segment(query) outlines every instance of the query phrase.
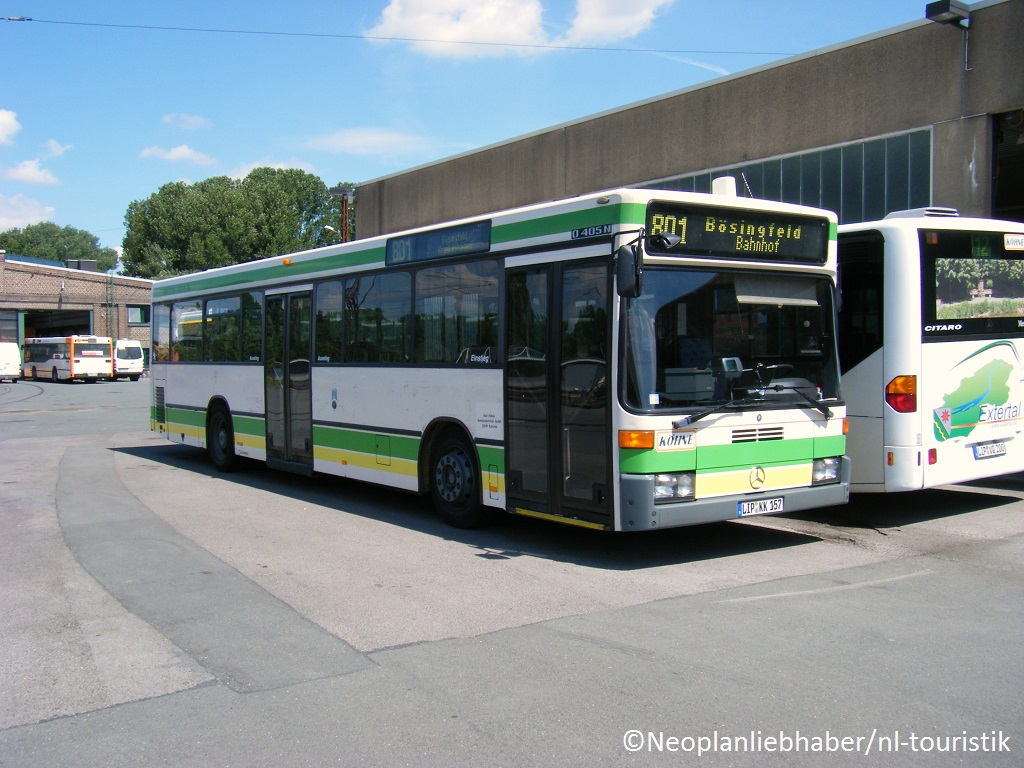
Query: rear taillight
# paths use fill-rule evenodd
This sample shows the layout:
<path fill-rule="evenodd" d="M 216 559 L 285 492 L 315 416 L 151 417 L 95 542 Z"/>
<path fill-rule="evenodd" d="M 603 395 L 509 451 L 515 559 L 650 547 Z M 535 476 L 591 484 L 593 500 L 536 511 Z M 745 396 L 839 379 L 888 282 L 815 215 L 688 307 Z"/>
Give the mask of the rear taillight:
<path fill-rule="evenodd" d="M 891 380 L 886 387 L 885 394 L 885 401 L 895 411 L 901 413 L 911 413 L 917 411 L 917 388 L 915 375 L 900 375 Z"/>

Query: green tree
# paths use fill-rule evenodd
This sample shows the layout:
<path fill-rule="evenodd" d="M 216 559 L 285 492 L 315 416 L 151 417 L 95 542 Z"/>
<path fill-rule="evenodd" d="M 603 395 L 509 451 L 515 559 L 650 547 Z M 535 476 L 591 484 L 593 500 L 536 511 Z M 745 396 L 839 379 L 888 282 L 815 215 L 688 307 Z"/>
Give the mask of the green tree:
<path fill-rule="evenodd" d="M 8 253 L 62 262 L 66 264 L 69 259 L 96 260 L 98 270 L 105 272 L 114 269 L 117 263 L 117 253 L 113 249 L 100 247 L 98 237 L 86 231 L 67 226 L 63 228 L 52 222 L 44 222 L 27 226 L 23 229 L 14 228 L 0 233 L 0 247 Z"/>
<path fill-rule="evenodd" d="M 123 244 L 122 264 L 126 275 L 154 278 L 198 271 L 327 245 L 338 240 L 325 226 L 339 222 L 340 204 L 318 177 L 297 169 L 256 168 L 241 181 L 222 176 L 191 184 L 177 182 L 165 185 L 147 199 L 131 202 L 125 215 L 126 233 Z"/>

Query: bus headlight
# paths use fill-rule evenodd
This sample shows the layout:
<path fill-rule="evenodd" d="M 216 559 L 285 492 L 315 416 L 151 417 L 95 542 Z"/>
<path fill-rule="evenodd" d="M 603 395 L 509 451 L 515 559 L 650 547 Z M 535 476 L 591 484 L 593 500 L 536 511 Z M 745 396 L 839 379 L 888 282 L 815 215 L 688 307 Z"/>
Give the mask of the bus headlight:
<path fill-rule="evenodd" d="M 812 485 L 818 485 L 838 482 L 840 478 L 841 464 L 841 457 L 831 457 L 829 458 L 817 459 L 813 461 L 812 470 Z"/>
<path fill-rule="evenodd" d="M 680 501 L 689 501 L 694 499 L 695 472 L 684 472 L 672 474 L 660 474 L 655 477 L 654 498 L 655 502 Z"/>

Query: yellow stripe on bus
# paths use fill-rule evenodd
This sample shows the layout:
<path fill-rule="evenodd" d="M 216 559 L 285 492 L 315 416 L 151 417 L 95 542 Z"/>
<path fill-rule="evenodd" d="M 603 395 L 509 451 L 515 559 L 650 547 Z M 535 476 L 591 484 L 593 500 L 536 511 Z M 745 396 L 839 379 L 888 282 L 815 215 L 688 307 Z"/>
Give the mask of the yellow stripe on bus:
<path fill-rule="evenodd" d="M 708 497 L 778 490 L 790 488 L 810 486 L 812 479 L 812 463 L 806 463 L 798 465 L 772 466 L 764 467 L 764 481 L 760 484 L 755 476 L 755 484 L 751 482 L 755 467 L 717 473 L 699 473 L 696 477 L 695 497 L 699 499 Z"/>
<path fill-rule="evenodd" d="M 346 465 L 392 473 L 412 477 L 417 477 L 416 461 L 407 460 L 390 457 L 388 465 L 380 464 L 377 456 L 339 449 L 314 446 L 314 460 L 322 461 L 339 465 Z"/>
<path fill-rule="evenodd" d="M 166 422 L 166 432 L 173 435 L 181 435 L 200 440 L 206 440 L 206 434 L 205 428 L 196 426 L 172 422 Z"/>
<path fill-rule="evenodd" d="M 235 432 L 235 442 L 236 446 L 254 450 L 266 451 L 266 441 L 265 437 L 252 435 L 241 435 Z"/>
<path fill-rule="evenodd" d="M 607 526 L 600 524 L 571 518 L 563 517 L 546 513 L 515 507 L 514 512 L 519 515 L 557 522 L 595 530 L 604 530 Z"/>

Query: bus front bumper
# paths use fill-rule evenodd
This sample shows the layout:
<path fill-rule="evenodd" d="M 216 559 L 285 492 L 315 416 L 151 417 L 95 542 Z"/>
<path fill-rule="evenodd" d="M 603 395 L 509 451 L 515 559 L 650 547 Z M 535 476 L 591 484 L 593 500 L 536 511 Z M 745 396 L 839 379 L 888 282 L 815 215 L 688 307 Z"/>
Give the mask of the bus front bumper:
<path fill-rule="evenodd" d="M 783 513 L 844 504 L 849 501 L 851 463 L 849 457 L 843 456 L 839 481 L 831 484 L 777 490 L 766 492 L 699 499 L 687 502 L 654 503 L 655 475 L 620 475 L 620 523 L 622 531 L 641 531 L 725 521 L 742 517 L 739 512 L 739 504 L 783 498 Z"/>

